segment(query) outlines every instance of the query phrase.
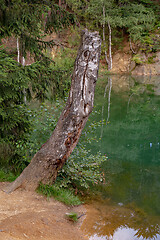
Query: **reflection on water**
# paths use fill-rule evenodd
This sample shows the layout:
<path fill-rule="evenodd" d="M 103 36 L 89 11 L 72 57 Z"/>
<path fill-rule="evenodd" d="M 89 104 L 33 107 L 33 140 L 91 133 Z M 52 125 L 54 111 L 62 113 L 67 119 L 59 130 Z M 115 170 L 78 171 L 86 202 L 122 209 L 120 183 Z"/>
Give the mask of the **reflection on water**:
<path fill-rule="evenodd" d="M 144 240 L 148 239 L 149 240 L 160 240 L 160 221 L 159 217 L 155 216 L 150 216 L 146 214 L 143 210 L 134 205 L 130 206 L 121 206 L 118 204 L 113 203 L 111 199 L 101 199 L 101 200 L 93 202 L 87 206 L 87 216 L 82 225 L 82 229 L 87 235 L 89 240 L 97 240 L 101 239 L 101 240 L 105 239 L 110 240 Z"/>
<path fill-rule="evenodd" d="M 82 227 L 91 240 L 93 239 L 97 240 L 101 239 L 114 240 L 155 240 L 160 240 L 160 89 L 160 77 L 148 78 L 142 78 L 136 79 L 132 77 L 127 77 L 123 76 L 119 77 L 114 76 L 111 78 L 107 78 L 103 81 L 99 81 L 99 85 L 97 89 L 95 98 L 96 108 L 101 114 L 94 116 L 94 121 L 102 121 L 102 126 L 97 131 L 97 137 L 102 139 L 98 142 L 91 144 L 92 152 L 99 151 L 108 156 L 108 161 L 104 164 L 102 168 L 106 178 L 106 183 L 99 188 L 102 198 L 102 202 L 93 203 L 88 206 L 88 212 L 87 217 Z"/>
<path fill-rule="evenodd" d="M 138 235 L 137 231 L 131 228 L 123 227 L 121 227 L 117 229 L 116 230 L 113 235 L 114 236 L 99 236 L 96 234 L 95 234 L 88 239 L 90 240 L 118 240 L 141 240 L 145 239 L 141 236 L 140 237 L 136 236 Z M 159 240 L 160 239 L 160 235 L 157 235 L 158 238 L 155 239 Z"/>

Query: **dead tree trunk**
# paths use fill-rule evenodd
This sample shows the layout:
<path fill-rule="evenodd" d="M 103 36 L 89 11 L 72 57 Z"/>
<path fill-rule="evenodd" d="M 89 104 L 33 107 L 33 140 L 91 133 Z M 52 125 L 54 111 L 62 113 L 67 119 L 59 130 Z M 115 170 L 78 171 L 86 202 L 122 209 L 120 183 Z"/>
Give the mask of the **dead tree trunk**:
<path fill-rule="evenodd" d="M 41 181 L 44 184 L 50 184 L 54 182 L 57 176 L 58 169 L 61 169 L 67 159 L 72 152 L 78 142 L 79 138 L 84 127 L 91 112 L 93 107 L 94 97 L 94 92 L 98 74 L 100 53 L 101 49 L 101 42 L 99 34 L 96 32 L 91 33 L 87 30 L 83 30 L 81 43 L 75 63 L 70 92 L 65 108 L 62 112 L 56 127 L 53 133 L 50 138 L 41 148 L 35 155 L 28 166 L 24 170 L 20 176 L 12 183 L 6 187 L 5 191 L 9 193 L 20 187 L 31 190 L 35 190 L 38 186 Z"/>

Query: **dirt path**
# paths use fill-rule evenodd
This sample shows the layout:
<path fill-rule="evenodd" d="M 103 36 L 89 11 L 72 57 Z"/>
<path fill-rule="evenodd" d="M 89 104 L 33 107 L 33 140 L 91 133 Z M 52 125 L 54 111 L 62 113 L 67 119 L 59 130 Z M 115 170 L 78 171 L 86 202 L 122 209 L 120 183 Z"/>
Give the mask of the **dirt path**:
<path fill-rule="evenodd" d="M 45 197 L 41 196 L 36 193 L 22 190 L 17 190 L 10 194 L 6 194 L 1 190 L 5 183 L 0 183 L 0 240 L 41 240 L 82 240 L 87 239 L 80 230 L 80 226 L 82 222 L 85 217 L 80 218 L 78 223 L 73 223 L 65 218 L 65 213 L 73 211 L 77 212 L 79 215 L 85 212 L 84 206 L 74 207 L 69 207 L 59 202 L 52 199 L 47 200 Z"/>

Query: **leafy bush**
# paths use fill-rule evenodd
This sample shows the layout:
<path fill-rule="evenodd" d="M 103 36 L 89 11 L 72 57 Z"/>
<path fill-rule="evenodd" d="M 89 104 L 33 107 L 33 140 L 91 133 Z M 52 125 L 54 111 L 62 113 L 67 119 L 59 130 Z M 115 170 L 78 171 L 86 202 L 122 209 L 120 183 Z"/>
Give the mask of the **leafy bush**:
<path fill-rule="evenodd" d="M 57 119 L 63 106 L 63 101 L 60 101 L 56 100 L 53 107 L 50 107 L 49 104 L 38 104 L 34 105 L 32 102 L 31 106 L 33 105 L 28 111 L 28 112 L 30 116 L 30 120 L 32 123 L 33 129 L 32 131 L 29 135 L 28 133 L 28 137 L 27 141 L 23 140 L 23 139 L 16 142 L 15 146 L 15 150 L 17 158 L 14 163 L 14 168 L 16 172 L 21 172 L 30 162 L 35 153 L 39 150 L 42 145 L 43 144 L 48 140 L 52 133 L 56 125 L 57 121 Z"/>
<path fill-rule="evenodd" d="M 55 59 L 54 72 L 53 71 L 54 77 L 54 81 L 52 84 L 52 88 L 55 95 L 56 96 L 63 97 L 67 95 L 70 88 L 71 82 L 71 78 L 73 70 L 74 62 L 75 57 L 73 57 L 75 54 L 74 50 L 69 49 L 65 48 L 67 49 L 60 50 L 56 55 Z"/>
<path fill-rule="evenodd" d="M 156 28 L 155 26 L 154 32 L 153 30 L 150 34 L 143 36 L 143 37 L 141 41 L 142 45 L 141 50 L 147 53 L 152 53 L 150 52 L 154 53 L 160 50 L 160 36 L 159 38 L 160 31 L 158 25 Z"/>
<path fill-rule="evenodd" d="M 100 167 L 102 162 L 106 161 L 107 159 L 106 157 L 101 155 L 102 154 L 98 152 L 96 155 L 90 154 L 90 151 L 85 149 L 85 147 L 83 146 L 78 145 L 73 152 L 60 172 L 59 172 L 57 180 L 57 184 L 62 188 L 62 187 L 66 188 L 70 187 L 83 190 L 89 188 L 90 184 L 97 184 L 103 182 L 104 180 L 103 174 Z"/>
<path fill-rule="evenodd" d="M 143 63 L 143 61 L 141 59 L 139 54 L 137 54 L 133 56 L 132 60 L 138 65 Z"/>

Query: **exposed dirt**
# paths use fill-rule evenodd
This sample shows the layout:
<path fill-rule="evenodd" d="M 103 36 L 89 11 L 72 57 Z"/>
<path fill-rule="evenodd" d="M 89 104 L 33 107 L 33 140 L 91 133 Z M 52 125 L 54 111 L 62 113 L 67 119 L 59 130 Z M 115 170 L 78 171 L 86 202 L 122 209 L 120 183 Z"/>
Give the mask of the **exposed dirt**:
<path fill-rule="evenodd" d="M 65 216 L 66 213 L 72 211 L 76 212 L 80 215 L 85 212 L 84 206 L 73 207 L 69 207 L 51 198 L 49 200 L 46 198 L 34 192 L 25 191 L 20 189 L 15 191 L 11 194 L 7 194 L 1 190 L 6 183 L 0 183 L 0 240 L 27 240 L 25 239 L 34 240 L 73 240 L 82 240 L 87 239 L 80 230 L 81 224 L 85 216 L 81 217 L 78 222 L 79 223 L 74 223 L 68 220 Z"/>

